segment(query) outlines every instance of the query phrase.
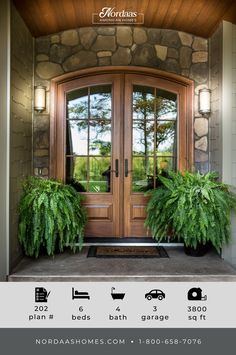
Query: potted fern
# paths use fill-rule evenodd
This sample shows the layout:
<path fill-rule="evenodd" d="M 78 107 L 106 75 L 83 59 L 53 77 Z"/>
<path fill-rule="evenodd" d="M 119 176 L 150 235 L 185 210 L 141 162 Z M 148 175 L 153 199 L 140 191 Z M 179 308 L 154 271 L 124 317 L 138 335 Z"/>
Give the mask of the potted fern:
<path fill-rule="evenodd" d="M 187 254 L 192 254 L 192 248 L 194 257 L 203 255 L 205 250 L 200 250 L 205 247 L 210 243 L 218 252 L 230 239 L 230 215 L 232 210 L 236 211 L 236 195 L 230 191 L 228 186 L 218 181 L 216 173 L 210 172 L 205 175 L 198 173 L 194 173 L 186 172 L 183 174 L 179 172 L 169 172 L 169 178 L 158 176 L 163 185 L 147 193 L 151 197 L 147 207 L 147 217 L 145 223 L 146 227 L 150 230 L 154 238 L 160 241 L 168 236 L 171 230 L 171 235 L 179 240 L 184 242 Z"/>
<path fill-rule="evenodd" d="M 86 215 L 81 203 L 81 196 L 72 186 L 66 185 L 58 181 L 50 179 L 44 179 L 36 177 L 28 177 L 23 184 L 23 193 L 19 205 L 19 220 L 18 237 L 26 255 L 37 257 L 42 249 L 42 247 L 46 249 L 48 255 L 53 255 L 56 249 L 63 251 L 65 247 L 69 247 L 75 251 L 77 243 L 81 249 L 83 241 L 84 229 L 86 221 Z"/>

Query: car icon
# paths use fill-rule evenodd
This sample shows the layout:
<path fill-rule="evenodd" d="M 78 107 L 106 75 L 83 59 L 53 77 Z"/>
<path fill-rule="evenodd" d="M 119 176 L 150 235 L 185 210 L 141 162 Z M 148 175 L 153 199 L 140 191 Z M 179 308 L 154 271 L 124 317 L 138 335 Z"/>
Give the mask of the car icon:
<path fill-rule="evenodd" d="M 163 300 L 165 297 L 165 293 L 162 291 L 158 289 L 154 289 L 149 292 L 145 294 L 145 298 L 148 300 L 156 299 L 161 300 Z"/>

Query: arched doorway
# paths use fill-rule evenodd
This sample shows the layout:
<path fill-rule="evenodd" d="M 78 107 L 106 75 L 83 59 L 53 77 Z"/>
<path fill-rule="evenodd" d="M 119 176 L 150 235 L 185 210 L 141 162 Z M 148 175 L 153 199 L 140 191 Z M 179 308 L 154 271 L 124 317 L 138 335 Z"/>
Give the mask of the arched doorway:
<path fill-rule="evenodd" d="M 84 204 L 87 208 L 89 219 L 86 231 L 87 237 L 146 237 L 146 232 L 144 226 L 145 210 L 148 199 L 145 195 L 146 190 L 158 187 L 157 173 L 165 174 L 170 169 L 186 170 L 192 165 L 192 81 L 172 74 L 162 73 L 153 69 L 131 68 L 112 68 L 83 71 L 77 75 L 59 78 L 53 84 L 53 94 L 55 99 L 53 107 L 51 127 L 51 157 L 52 175 L 71 184 L 84 195 Z"/>

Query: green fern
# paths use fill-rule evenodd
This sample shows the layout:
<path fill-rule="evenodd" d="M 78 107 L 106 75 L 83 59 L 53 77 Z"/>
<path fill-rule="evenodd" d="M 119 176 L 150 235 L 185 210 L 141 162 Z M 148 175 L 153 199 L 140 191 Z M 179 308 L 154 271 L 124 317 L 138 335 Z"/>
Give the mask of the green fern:
<path fill-rule="evenodd" d="M 86 219 L 86 214 L 84 209 L 81 205 L 81 195 L 72 187 L 55 180 L 49 179 L 43 179 L 35 177 L 28 177 L 23 184 L 23 193 L 19 205 L 19 220 L 18 237 L 26 255 L 38 257 L 42 246 L 46 248 L 48 255 L 53 255 L 58 244 L 60 251 L 64 251 L 64 247 L 69 247 L 75 251 L 77 242 L 81 250 L 83 242 L 84 230 Z"/>
<path fill-rule="evenodd" d="M 211 171 L 205 175 L 198 173 L 194 173 L 186 172 L 183 174 L 179 172 L 170 172 L 170 178 L 166 178 L 161 176 L 159 178 L 163 186 L 147 193 L 151 197 L 147 207 L 147 217 L 145 223 L 146 228 L 151 231 L 153 237 L 159 241 L 166 237 L 171 232 L 172 236 L 184 242 L 186 246 L 190 246 L 196 248 L 198 244 L 205 244 L 209 241 L 219 251 L 222 246 L 230 241 L 230 216 L 232 209 L 236 214 L 236 195 L 231 192 L 228 186 L 217 181 L 217 174 Z"/>

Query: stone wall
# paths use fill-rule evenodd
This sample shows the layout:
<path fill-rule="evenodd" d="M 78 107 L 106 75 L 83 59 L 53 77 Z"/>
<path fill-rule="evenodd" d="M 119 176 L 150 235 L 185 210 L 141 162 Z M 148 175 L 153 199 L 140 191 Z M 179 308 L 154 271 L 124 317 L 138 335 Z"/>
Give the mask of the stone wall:
<path fill-rule="evenodd" d="M 195 87 L 195 163 L 198 170 L 203 171 L 208 170 L 208 121 L 198 113 L 198 90 L 209 85 L 208 76 L 208 40 L 185 33 L 172 30 L 162 30 L 158 29 L 123 26 L 109 27 L 80 28 L 75 30 L 70 30 L 48 36 L 37 38 L 35 48 L 35 84 L 44 84 L 47 88 L 49 101 L 50 80 L 64 73 L 72 72 L 79 69 L 99 66 L 120 65 L 127 66 L 131 65 L 157 68 L 161 70 L 178 74 L 194 80 Z M 34 121 L 34 174 L 47 176 L 49 165 L 49 108 L 42 114 L 35 114 Z"/>
<path fill-rule="evenodd" d="M 209 122 L 209 140 L 210 162 L 210 169 L 218 172 L 222 179 L 222 116 L 222 111 L 221 107 L 222 103 L 222 46 L 223 26 L 221 25 L 215 32 L 210 39 L 209 44 L 209 61 L 210 77 L 211 99 L 211 116 Z"/>
<path fill-rule="evenodd" d="M 11 113 L 10 126 L 10 267 L 12 268 L 17 262 L 21 254 L 21 250 L 19 246 L 17 237 L 18 219 L 17 207 L 21 192 L 21 183 L 25 176 L 32 175 L 32 93 L 33 71 L 33 39 L 29 31 L 16 10 L 12 6 L 11 23 L 11 96 L 10 109 Z"/>

